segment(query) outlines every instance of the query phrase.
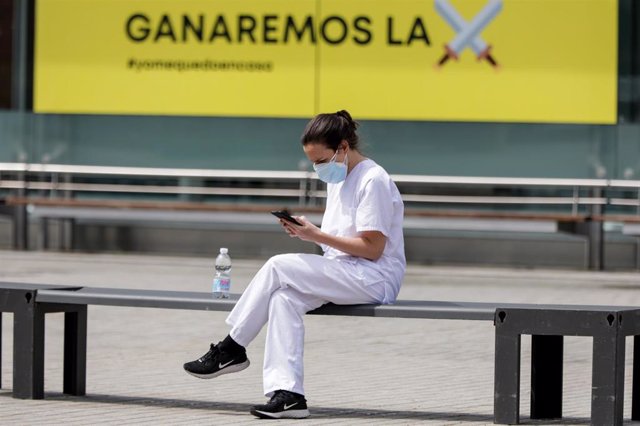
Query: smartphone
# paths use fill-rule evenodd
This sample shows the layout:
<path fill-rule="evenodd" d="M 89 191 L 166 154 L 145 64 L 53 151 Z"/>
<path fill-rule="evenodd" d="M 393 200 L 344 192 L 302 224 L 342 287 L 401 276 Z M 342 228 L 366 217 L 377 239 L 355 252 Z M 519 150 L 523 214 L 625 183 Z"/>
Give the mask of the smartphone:
<path fill-rule="evenodd" d="M 303 226 L 304 225 L 290 215 L 290 213 L 286 210 L 280 210 L 278 211 L 270 211 L 272 212 L 270 213 L 279 218 L 286 220 L 299 226 Z"/>

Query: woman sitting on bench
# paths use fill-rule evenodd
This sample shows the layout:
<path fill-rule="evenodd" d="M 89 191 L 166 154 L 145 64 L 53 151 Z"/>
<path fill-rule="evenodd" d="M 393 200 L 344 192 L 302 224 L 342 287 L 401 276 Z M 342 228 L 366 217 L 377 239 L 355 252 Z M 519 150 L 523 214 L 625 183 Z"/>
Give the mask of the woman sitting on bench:
<path fill-rule="evenodd" d="M 318 115 L 307 124 L 302 139 L 304 153 L 312 163 L 320 179 L 327 183 L 327 202 L 320 229 L 303 217 L 295 217 L 301 226 L 280 218 L 283 228 L 290 236 L 319 244 L 325 252 L 323 256 L 311 254 L 289 254 L 274 256 L 257 273 L 225 321 L 232 327 L 229 335 L 200 358 L 183 366 L 188 373 L 200 378 L 211 378 L 245 369 L 250 365 L 245 349 L 268 322 L 263 373 L 264 393 L 271 400 L 266 404 L 253 407 L 251 413 L 261 418 L 304 418 L 309 416 L 303 385 L 304 314 L 329 302 L 337 304 L 392 303 L 397 297 L 406 267 L 402 229 L 403 203 L 397 187 L 383 168 L 359 152 L 357 124 L 345 110 L 334 113 Z"/>

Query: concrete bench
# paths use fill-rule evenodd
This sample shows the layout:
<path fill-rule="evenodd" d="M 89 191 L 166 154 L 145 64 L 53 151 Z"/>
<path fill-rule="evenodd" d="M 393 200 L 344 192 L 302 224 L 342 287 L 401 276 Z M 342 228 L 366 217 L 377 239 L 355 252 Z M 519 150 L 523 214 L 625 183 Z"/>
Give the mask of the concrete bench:
<path fill-rule="evenodd" d="M 635 336 L 634 346 L 640 349 L 640 310 L 632 307 L 586 306 L 403 300 L 391 305 L 326 305 L 309 313 L 316 315 L 334 315 L 424 319 L 489 321 L 495 325 L 496 336 L 494 407 L 495 423 L 519 423 L 520 371 L 520 335 L 532 334 L 531 418 L 562 418 L 562 369 L 563 335 L 590 336 L 594 338 L 594 359 L 592 399 L 592 423 L 597 424 L 622 425 L 622 413 L 624 365 L 624 336 Z M 240 295 L 233 295 L 228 299 L 214 299 L 210 293 L 104 288 L 76 288 L 0 283 L 0 312 L 15 312 L 14 355 L 14 397 L 40 399 L 44 397 L 44 327 L 45 313 L 65 311 L 64 392 L 73 395 L 85 395 L 87 319 L 87 305 L 96 305 L 217 311 L 230 311 Z M 634 378 L 632 419 L 640 419 L 640 353 L 634 351 Z"/>
<path fill-rule="evenodd" d="M 596 220 L 606 221 L 616 223 L 622 225 L 621 233 L 627 235 L 640 236 L 640 215 L 618 215 L 611 214 L 595 217 Z"/>
<path fill-rule="evenodd" d="M 36 220 L 39 225 L 39 249 L 47 249 L 49 245 L 49 221 L 54 220 L 60 221 L 65 235 L 61 238 L 61 248 L 74 249 L 75 225 L 81 224 L 142 225 L 151 223 L 160 224 L 170 224 L 183 223 L 195 225 L 205 224 L 210 227 L 219 227 L 226 230 L 232 225 L 239 230 L 262 229 L 269 226 L 279 230 L 279 223 L 267 212 L 281 209 L 283 205 L 248 203 L 214 203 L 167 201 L 147 201 L 104 199 L 27 198 L 15 197 L 8 197 L 0 201 L 0 213 L 11 217 L 13 230 L 15 249 L 29 249 L 29 221 Z M 318 207 L 302 207 L 296 207 L 296 213 L 309 216 L 311 220 L 318 221 L 323 210 Z"/>
<path fill-rule="evenodd" d="M 7 197 L 0 211 L 12 216 L 14 240 L 14 248 L 28 249 L 28 222 L 35 219 L 40 224 L 39 239 L 39 249 L 47 249 L 49 245 L 49 221 L 54 220 L 60 221 L 64 236 L 60 238 L 66 248 L 74 249 L 74 229 L 76 225 L 146 226 L 152 223 L 161 225 L 186 224 L 214 229 L 236 229 L 241 230 L 270 229 L 279 230 L 279 225 L 267 211 L 283 208 L 278 205 L 256 204 L 220 204 L 216 203 L 90 199 L 36 198 Z M 406 208 L 405 212 L 404 235 L 419 235 L 426 230 L 450 230 L 500 232 L 564 233 L 585 237 L 587 244 L 586 262 L 590 269 L 603 269 L 603 244 L 602 221 L 592 219 L 589 215 L 581 214 L 533 212 L 529 213 L 496 211 Z M 323 208 L 310 206 L 289 206 L 296 214 L 305 215 L 314 223 L 320 223 Z"/>

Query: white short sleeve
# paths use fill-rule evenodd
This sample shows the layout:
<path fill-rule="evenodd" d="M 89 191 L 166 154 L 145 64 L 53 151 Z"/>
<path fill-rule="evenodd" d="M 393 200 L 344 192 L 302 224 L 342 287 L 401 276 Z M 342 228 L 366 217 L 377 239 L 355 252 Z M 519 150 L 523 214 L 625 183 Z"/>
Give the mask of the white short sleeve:
<path fill-rule="evenodd" d="M 380 176 L 376 176 L 368 182 L 363 189 L 356 213 L 356 232 L 373 231 L 379 231 L 389 238 L 390 234 L 393 212 L 393 198 L 390 186 L 388 181 Z"/>

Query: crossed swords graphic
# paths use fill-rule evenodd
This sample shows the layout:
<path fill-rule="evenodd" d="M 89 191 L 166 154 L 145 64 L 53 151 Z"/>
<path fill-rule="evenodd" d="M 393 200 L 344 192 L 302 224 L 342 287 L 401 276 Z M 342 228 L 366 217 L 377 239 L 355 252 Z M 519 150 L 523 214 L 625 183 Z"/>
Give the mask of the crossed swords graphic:
<path fill-rule="evenodd" d="M 450 58 L 458 59 L 462 51 L 469 45 L 477 56 L 478 60 L 487 60 L 493 67 L 497 68 L 498 64 L 490 52 L 491 47 L 479 36 L 483 29 L 498 15 L 502 8 L 503 0 L 489 0 L 487 4 L 471 21 L 467 23 L 454 7 L 450 4 L 448 0 L 435 0 L 435 8 L 438 13 L 454 30 L 457 33 L 454 39 L 445 45 L 445 53 L 436 66 L 442 67 Z"/>

